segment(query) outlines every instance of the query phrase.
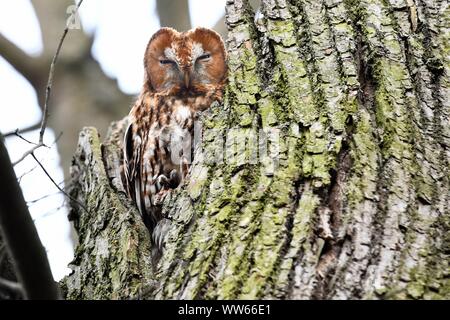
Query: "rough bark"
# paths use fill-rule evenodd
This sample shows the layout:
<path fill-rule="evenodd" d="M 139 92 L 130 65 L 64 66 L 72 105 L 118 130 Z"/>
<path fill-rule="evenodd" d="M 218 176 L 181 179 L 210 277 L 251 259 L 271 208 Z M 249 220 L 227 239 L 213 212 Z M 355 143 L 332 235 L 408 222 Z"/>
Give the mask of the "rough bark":
<path fill-rule="evenodd" d="M 117 184 L 116 171 L 109 171 L 108 168 L 117 168 L 118 142 L 113 136 L 109 136 L 110 141 L 105 143 L 106 147 L 101 146 L 97 130 L 93 128 L 85 128 L 80 135 L 79 145 L 71 169 L 72 176 L 77 177 L 76 184 L 72 185 L 71 195 L 82 202 L 85 209 L 80 206 L 70 212 L 70 216 L 79 237 L 74 259 L 71 264 L 74 272 L 62 286 L 67 298 L 73 299 L 106 298 L 111 298 L 115 299 L 129 297 L 139 293 L 143 283 L 151 277 L 150 248 L 150 238 L 147 230 L 141 222 L 140 217 L 136 210 L 127 200 L 124 194 L 120 194 L 114 189 Z M 119 129 L 118 134 L 124 134 Z"/>
<path fill-rule="evenodd" d="M 13 263 L 11 258 L 6 250 L 6 246 L 0 233 L 0 278 L 8 281 L 17 282 L 16 272 L 15 272 Z M 0 285 L 0 300 L 4 300 L 21 299 L 22 297 L 22 293 L 8 288 L 5 288 Z"/>
<path fill-rule="evenodd" d="M 263 0 L 260 13 L 255 16 L 246 0 L 228 0 L 227 7 L 229 66 L 229 83 L 223 105 L 211 107 L 203 116 L 203 148 L 197 148 L 188 181 L 165 200 L 164 211 L 168 218 L 162 221 L 167 231 L 165 251 L 156 264 L 149 259 L 150 243 L 136 212 L 125 199 L 117 175 L 120 144 L 121 126 L 112 127 L 115 138 L 104 141 L 102 157 L 99 141 L 93 129 L 83 130 L 75 160 L 77 186 L 73 191 L 86 206 L 89 214 L 73 204 L 81 241 L 76 253 L 74 273 L 66 279 L 68 298 L 128 298 L 131 292 L 142 292 L 138 297 L 153 299 L 275 298 L 280 299 L 450 299 L 449 263 L 450 205 L 449 163 L 450 153 L 449 8 L 446 1 L 316 0 L 307 1 Z M 268 153 L 262 152 L 251 139 L 262 131 Z M 256 162 L 250 157 L 254 151 L 261 157 Z M 248 139 L 244 153 L 239 147 Z M 123 268 L 128 263 L 136 267 Z"/>

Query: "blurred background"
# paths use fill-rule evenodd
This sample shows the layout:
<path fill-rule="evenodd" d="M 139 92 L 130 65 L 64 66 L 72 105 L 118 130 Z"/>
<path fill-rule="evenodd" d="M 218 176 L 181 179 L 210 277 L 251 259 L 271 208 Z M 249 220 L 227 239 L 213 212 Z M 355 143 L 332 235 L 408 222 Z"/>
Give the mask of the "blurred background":
<path fill-rule="evenodd" d="M 199 26 L 212 28 L 225 36 L 224 14 L 226 0 L 136 0 L 130 1 L 84 0 L 79 12 L 80 21 L 75 21 L 64 43 L 56 69 L 50 104 L 49 124 L 44 139 L 51 149 L 43 148 L 37 150 L 36 155 L 56 182 L 63 188 L 67 180 L 72 155 L 75 150 L 80 129 L 85 126 L 96 126 L 104 138 L 109 123 L 127 115 L 132 104 L 142 85 L 143 75 L 143 56 L 146 45 L 152 34 L 162 26 L 170 26 L 182 31 Z M 24 130 L 23 137 L 34 142 L 38 141 L 43 102 L 50 64 L 63 30 L 72 11 L 74 2 L 70 0 L 1 0 L 0 5 L 0 132 L 7 134 L 6 143 L 12 162 L 16 160 L 32 146 L 12 133 L 17 129 Z M 73 256 L 73 238 L 67 216 L 66 202 L 62 195 L 32 158 L 29 157 L 15 166 L 15 170 L 42 242 L 46 248 L 54 277 L 57 281 L 70 271 L 67 267 Z"/>

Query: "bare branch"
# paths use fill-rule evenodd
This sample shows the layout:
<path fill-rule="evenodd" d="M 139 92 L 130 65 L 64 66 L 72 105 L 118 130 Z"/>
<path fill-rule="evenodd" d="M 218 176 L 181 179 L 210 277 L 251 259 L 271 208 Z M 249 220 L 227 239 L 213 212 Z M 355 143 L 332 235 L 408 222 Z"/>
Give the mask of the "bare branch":
<path fill-rule="evenodd" d="M 27 156 L 34 154 L 34 152 L 38 149 L 42 147 L 46 147 L 49 148 L 48 146 L 43 143 L 40 142 L 37 144 L 30 141 L 21 136 L 20 134 L 16 133 L 15 135 L 27 142 L 34 145 L 34 147 L 29 150 L 22 155 L 19 159 L 12 163 L 13 166 L 17 165 L 19 163 L 24 160 Z M 52 146 L 61 138 L 62 134 L 61 132 L 53 143 Z M 19 180 L 23 178 L 23 174 L 19 179 Z"/>
<path fill-rule="evenodd" d="M 39 165 L 36 165 L 32 167 L 32 168 L 25 172 L 20 176 L 19 176 L 17 180 L 18 180 L 19 184 L 20 184 L 23 178 L 27 175 L 34 171 L 38 166 Z"/>
<path fill-rule="evenodd" d="M 20 283 L 14 282 L 6 279 L 0 278 L 0 288 L 3 288 L 16 293 L 23 293 L 23 288 Z"/>
<path fill-rule="evenodd" d="M 43 113 L 42 119 L 40 127 L 39 138 L 39 142 L 32 148 L 23 154 L 18 160 L 13 163 L 13 167 L 14 166 L 23 161 L 27 156 L 32 155 L 35 151 L 41 147 L 46 146 L 44 143 L 44 136 L 47 125 L 48 118 L 49 112 L 49 103 L 51 91 L 53 83 L 53 79 L 56 65 L 61 49 L 67 34 L 69 30 L 69 25 L 66 25 L 57 47 L 57 49 L 51 63 L 50 68 L 48 80 L 46 88 Z M 83 0 L 80 0 L 77 5 L 75 12 L 72 13 L 72 15 L 76 15 L 81 4 L 82 4 Z"/>
<path fill-rule="evenodd" d="M 15 166 L 19 163 L 23 161 L 26 157 L 32 154 L 39 148 L 45 145 L 43 144 L 37 144 L 32 148 L 24 153 L 19 159 L 12 163 L 13 166 Z"/>
<path fill-rule="evenodd" d="M 43 115 L 42 121 L 40 129 L 39 144 L 43 144 L 43 139 L 47 124 L 48 118 L 48 112 L 49 110 L 48 106 L 52 87 L 55 68 L 60 52 L 63 43 L 69 30 L 69 25 L 66 25 L 60 40 L 55 54 L 51 63 L 50 68 L 49 76 L 46 88 Z M 76 15 L 81 4 L 82 4 L 83 0 L 80 0 L 77 5 L 76 9 L 73 15 Z"/>
<path fill-rule="evenodd" d="M 31 155 L 44 172 L 51 181 L 59 191 L 65 195 L 68 198 L 76 203 L 87 212 L 88 212 L 85 206 L 76 199 L 71 196 L 60 187 L 58 183 L 54 180 L 42 164 L 36 157 L 33 152 Z"/>
<path fill-rule="evenodd" d="M 30 215 L 8 154 L 2 138 L 0 141 L 0 180 L 2 183 L 0 185 L 0 226 L 2 230 L 2 235 L 7 248 L 15 264 L 15 268 L 18 278 L 24 289 L 25 297 L 29 299 L 59 299 L 59 293 L 52 276 L 46 252 L 40 240 L 32 219 Z"/>
<path fill-rule="evenodd" d="M 77 201 L 60 188 L 34 154 L 37 149 L 44 146 L 44 136 L 47 125 L 49 110 L 49 102 L 55 69 L 59 54 L 69 29 L 69 25 L 66 25 L 51 63 L 45 95 L 43 114 L 39 134 L 39 142 L 26 152 L 12 165 L 1 134 L 0 136 L 0 177 L 1 182 L 0 189 L 0 225 L 2 229 L 5 243 L 15 263 L 17 273 L 24 290 L 25 297 L 31 299 L 59 299 L 59 291 L 53 280 L 45 250 L 41 243 L 21 190 L 14 172 L 13 166 L 24 160 L 27 156 L 31 155 L 56 187 L 71 200 Z M 84 0 L 80 0 L 73 14 L 77 14 L 79 8 Z M 15 135 L 32 144 L 32 142 L 24 138 L 16 130 Z M 11 287 L 11 283 L 6 283 Z"/>
<path fill-rule="evenodd" d="M 22 179 L 27 175 L 31 173 L 33 171 L 39 166 L 37 164 L 30 169 L 22 174 L 18 179 L 19 184 L 20 184 Z M 63 133 L 61 132 L 57 137 L 50 147 L 50 148 L 56 144 L 62 136 Z M 67 182 L 65 181 L 61 182 L 63 183 Z"/>
<path fill-rule="evenodd" d="M 22 140 L 28 143 L 36 146 L 37 144 L 27 139 L 20 134 L 21 133 L 16 132 L 16 134 L 15 135 Z"/>
<path fill-rule="evenodd" d="M 37 217 L 36 217 L 35 221 L 46 218 L 55 214 L 59 212 L 62 208 L 66 206 L 66 200 L 65 198 L 61 205 Z"/>
<path fill-rule="evenodd" d="M 8 132 L 2 135 L 6 138 L 17 135 L 18 134 L 23 134 L 40 128 L 42 120 L 30 126 L 22 129 L 17 128 L 16 130 Z"/>
<path fill-rule="evenodd" d="M 56 196 L 61 194 L 61 193 L 58 189 L 58 192 L 50 193 L 52 194 L 47 194 L 38 198 L 28 201 L 27 200 L 27 204 L 30 208 L 33 204 L 35 204 L 43 200 L 51 197 Z M 60 185 L 64 183 L 64 181 L 58 184 L 59 185 Z"/>
<path fill-rule="evenodd" d="M 34 154 L 35 151 L 41 147 L 45 147 L 50 148 L 42 142 L 37 143 L 37 144 L 30 141 L 22 136 L 17 132 L 16 131 L 15 135 L 26 142 L 34 145 L 34 147 L 29 150 L 22 155 L 19 159 L 12 163 L 13 166 L 17 165 L 19 163 L 24 160 L 27 156 Z M 62 132 L 61 132 L 53 143 L 52 146 L 61 138 L 62 134 Z M 20 180 L 23 176 L 22 176 L 18 179 Z"/>

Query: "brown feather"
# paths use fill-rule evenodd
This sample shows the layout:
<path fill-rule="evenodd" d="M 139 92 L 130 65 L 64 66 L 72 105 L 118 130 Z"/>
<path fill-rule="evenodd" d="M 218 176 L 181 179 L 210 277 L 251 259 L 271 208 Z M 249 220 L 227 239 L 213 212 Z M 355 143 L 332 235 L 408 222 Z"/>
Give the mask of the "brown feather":
<path fill-rule="evenodd" d="M 142 91 L 130 112 L 130 124 L 124 137 L 124 186 L 130 198 L 135 202 L 149 229 L 153 230 L 161 217 L 161 204 L 171 188 L 175 188 L 186 177 L 189 167 L 188 161 L 192 156 L 185 152 L 191 152 L 192 148 L 194 122 L 198 112 L 206 109 L 215 101 L 221 101 L 227 74 L 226 55 L 224 43 L 217 33 L 209 29 L 199 28 L 180 33 L 170 28 L 162 28 L 150 38 L 144 57 L 145 79 Z M 177 151 L 181 156 L 177 161 Z"/>

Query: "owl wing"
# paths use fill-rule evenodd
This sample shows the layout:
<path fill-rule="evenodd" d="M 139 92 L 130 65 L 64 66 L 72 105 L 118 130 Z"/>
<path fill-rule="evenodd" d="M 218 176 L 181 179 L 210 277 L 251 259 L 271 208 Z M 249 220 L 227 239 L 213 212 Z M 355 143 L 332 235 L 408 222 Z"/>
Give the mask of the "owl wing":
<path fill-rule="evenodd" d="M 177 113 L 170 122 L 164 122 L 154 116 L 153 121 L 143 122 L 143 119 L 136 117 L 131 112 L 130 123 L 124 135 L 124 187 L 128 195 L 135 203 L 147 226 L 152 229 L 162 217 L 161 204 L 170 190 L 176 188 L 186 175 L 189 168 L 185 153 L 190 151 L 193 117 L 192 112 L 187 112 L 187 108 L 181 108 L 181 112 Z M 171 161 L 181 156 L 179 163 Z M 137 104 L 137 108 L 143 106 Z"/>
<path fill-rule="evenodd" d="M 158 145 L 158 132 L 142 130 L 139 126 L 139 122 L 132 120 L 129 126 L 128 126 L 124 136 L 124 188 L 129 196 L 135 203 L 146 225 L 151 229 L 155 226 L 160 217 L 160 208 L 154 204 L 155 200 L 164 195 L 160 184 L 161 178 L 165 178 L 164 173 L 164 165 L 161 161 L 161 153 L 157 151 L 159 147 L 164 147 Z"/>
<path fill-rule="evenodd" d="M 132 121 L 127 128 L 124 137 L 124 187 L 129 197 L 136 203 L 141 215 L 144 216 L 145 212 L 141 198 L 141 185 L 140 181 L 141 173 L 141 160 L 142 140 L 140 136 L 136 134 L 135 125 Z"/>

